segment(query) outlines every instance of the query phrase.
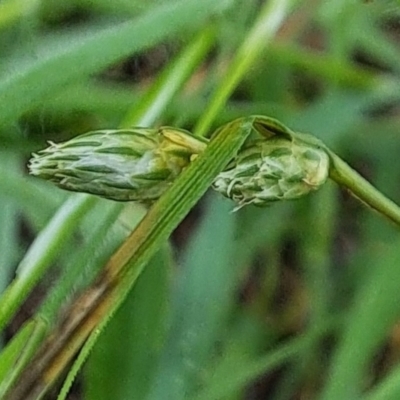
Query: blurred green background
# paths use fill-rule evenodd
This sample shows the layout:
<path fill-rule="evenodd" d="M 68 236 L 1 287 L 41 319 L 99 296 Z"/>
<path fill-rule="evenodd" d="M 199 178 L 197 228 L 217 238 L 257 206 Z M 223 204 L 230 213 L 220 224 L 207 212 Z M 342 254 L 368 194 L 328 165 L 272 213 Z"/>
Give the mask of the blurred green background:
<path fill-rule="evenodd" d="M 232 214 L 233 204 L 209 192 L 172 235 L 171 247 L 161 250 L 144 272 L 134 290 L 102 335 L 67 398 L 91 400 L 165 399 L 224 400 L 293 399 L 354 400 L 400 399 L 400 243 L 398 229 L 329 181 L 322 190 L 298 201 L 276 204 L 268 208 L 249 207 Z M 214 37 L 184 86 L 169 102 L 153 125 L 170 125 L 192 130 L 205 111 L 213 91 L 225 77 L 226 70 L 258 16 L 263 3 L 257 0 L 210 2 L 146 0 L 2 0 L 0 10 L 0 291 L 5 289 L 31 243 L 70 194 L 27 175 L 26 165 L 31 153 L 45 147 L 47 141 L 59 142 L 90 130 L 118 127 L 130 112 L 143 108 L 160 75 L 199 33 L 213 27 Z M 295 130 L 313 133 L 392 199 L 400 203 L 400 2 L 396 0 L 306 0 L 294 2 L 280 29 L 252 64 L 213 124 L 213 128 L 242 115 L 263 114 L 277 118 Z M 61 307 L 58 281 L 71 280 L 68 297 L 83 286 L 89 270 L 98 270 L 144 212 L 135 204 L 113 206 L 111 201 L 96 199 L 74 223 L 73 233 L 59 242 L 49 270 L 7 327 L 2 338 L 5 344 L 37 307 L 52 307 L 44 301 L 47 295 Z M 56 398 L 58 387 L 47 398 Z"/>

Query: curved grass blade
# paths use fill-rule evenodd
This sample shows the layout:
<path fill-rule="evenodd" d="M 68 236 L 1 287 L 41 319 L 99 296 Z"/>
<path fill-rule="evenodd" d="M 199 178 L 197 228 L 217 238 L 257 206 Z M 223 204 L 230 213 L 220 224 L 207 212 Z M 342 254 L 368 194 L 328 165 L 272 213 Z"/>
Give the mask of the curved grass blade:
<path fill-rule="evenodd" d="M 236 54 L 217 89 L 213 94 L 212 98 L 193 131 L 198 135 L 206 135 L 211 125 L 218 113 L 250 67 L 251 67 L 255 60 L 272 40 L 285 18 L 291 7 L 293 0 L 274 0 L 266 1 L 261 11 L 258 19 L 245 39 Z"/>
<path fill-rule="evenodd" d="M 92 196 L 88 196 L 80 194 L 68 199 L 58 211 L 46 227 L 36 239 L 34 243 L 18 266 L 17 275 L 13 282 L 4 292 L 0 300 L 0 328 L 2 330 L 15 313 L 19 305 L 21 305 L 44 272 L 50 265 L 54 258 L 59 253 L 60 243 L 64 242 L 71 236 L 76 229 L 76 225 L 75 221 L 83 216 L 93 205 L 98 200 Z"/>
<path fill-rule="evenodd" d="M 196 0 L 180 0 L 156 6 L 148 11 L 144 15 L 129 21 L 115 24 L 110 27 L 92 27 L 83 32 L 76 32 L 59 38 L 55 38 L 51 41 L 45 40 L 37 48 L 33 57 L 22 59 L 18 56 L 11 60 L 4 68 L 3 74 L 0 78 L 0 126 L 4 126 L 7 121 L 12 121 L 37 104 L 42 99 L 67 85 L 89 75 L 100 71 L 109 65 L 125 57 L 154 45 L 161 41 L 200 25 L 212 15 L 220 12 L 230 4 L 230 0 L 219 2 L 212 0 L 205 0 L 200 3 Z"/>
<path fill-rule="evenodd" d="M 399 243 L 397 239 L 383 254 L 378 252 L 375 259 L 369 259 L 368 265 L 362 265 L 370 271 L 366 279 L 359 285 L 359 289 L 349 314 L 348 319 L 334 355 L 327 383 L 320 398 L 324 400 L 348 399 L 361 398 L 365 377 L 369 363 L 373 363 L 373 357 L 380 345 L 384 343 L 389 331 L 398 320 L 400 309 L 400 293 L 398 289 L 398 284 L 400 277 L 400 260 Z"/>
<path fill-rule="evenodd" d="M 69 309 L 67 316 L 55 330 L 21 377 L 18 384 L 10 394 L 11 399 L 33 400 L 42 393 L 53 383 L 76 353 L 95 329 L 102 330 L 116 310 L 121 304 L 153 254 L 167 239 L 173 230 L 195 204 L 211 184 L 214 178 L 234 156 L 252 130 L 252 119 L 240 119 L 226 125 L 220 129 L 205 151 L 180 175 L 172 186 L 148 212 L 139 225 L 110 260 L 99 278 Z"/>

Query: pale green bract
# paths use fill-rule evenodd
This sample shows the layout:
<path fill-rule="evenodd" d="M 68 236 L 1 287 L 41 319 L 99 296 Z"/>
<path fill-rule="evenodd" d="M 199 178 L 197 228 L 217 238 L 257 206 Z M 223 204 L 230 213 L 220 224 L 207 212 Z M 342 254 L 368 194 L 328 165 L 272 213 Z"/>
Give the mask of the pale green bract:
<path fill-rule="evenodd" d="M 33 155 L 29 165 L 30 173 L 51 181 L 63 189 L 93 194 L 119 201 L 136 201 L 144 203 L 151 203 L 163 194 L 192 159 L 205 150 L 208 140 L 181 129 L 163 127 L 158 129 L 138 128 L 95 131 L 76 137 L 64 143 L 58 144 L 50 143 L 49 147 Z M 295 199 L 319 188 L 327 180 L 329 168 L 329 157 L 324 149 L 308 139 L 306 135 L 292 134 L 287 128 L 272 124 L 254 127 L 266 137 L 247 143 L 225 170 L 218 175 L 213 184 L 214 189 L 237 203 L 237 209 L 249 204 L 260 206 L 268 205 L 275 201 Z"/>
<path fill-rule="evenodd" d="M 329 158 L 326 152 L 322 149 L 299 140 L 276 136 L 266 140 L 257 140 L 241 151 L 224 172 L 220 173 L 212 185 L 215 190 L 232 199 L 238 204 L 238 208 L 250 204 L 261 206 L 268 205 L 275 201 L 295 199 L 301 197 L 318 188 L 327 181 L 329 169 Z"/>
<path fill-rule="evenodd" d="M 64 189 L 73 191 L 90 193 L 118 201 L 137 201 L 146 203 L 158 199 L 169 187 L 185 166 L 189 164 L 192 156 L 204 150 L 207 142 L 194 138 L 189 132 L 173 128 L 165 127 L 157 129 L 138 128 L 94 131 L 76 137 L 64 143 L 56 144 L 50 142 L 50 146 L 34 155 L 29 164 L 30 173 L 50 181 Z"/>

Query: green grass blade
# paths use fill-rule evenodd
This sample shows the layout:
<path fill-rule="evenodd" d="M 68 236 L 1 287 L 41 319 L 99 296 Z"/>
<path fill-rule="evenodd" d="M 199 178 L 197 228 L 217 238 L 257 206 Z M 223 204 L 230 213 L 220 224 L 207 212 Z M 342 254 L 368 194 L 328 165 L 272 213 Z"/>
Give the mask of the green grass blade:
<path fill-rule="evenodd" d="M 35 228 L 39 229 L 45 226 L 50 217 L 62 203 L 62 200 L 66 198 L 66 194 L 56 189 L 45 182 L 37 181 L 8 170 L 6 171 L 1 165 L 0 170 L 0 186 L 2 190 L 0 193 L 0 199 L 6 201 L 11 202 L 24 213 Z"/>
<path fill-rule="evenodd" d="M 11 24 L 22 17 L 33 12 L 38 8 L 40 1 L 38 0 L 5 0 L 0 5 L 0 28 L 3 28 Z"/>
<path fill-rule="evenodd" d="M 226 325 L 229 308 L 235 297 L 234 291 L 238 278 L 237 270 L 232 270 L 235 249 L 233 245 L 235 230 L 235 215 L 231 213 L 232 203 L 214 197 L 208 207 L 208 211 L 197 231 L 191 239 L 186 255 L 183 261 L 185 268 L 182 272 L 177 283 L 177 292 L 172 306 L 173 312 L 169 336 L 162 354 L 160 363 L 149 394 L 146 399 L 172 398 L 176 400 L 187 398 L 188 394 L 193 392 L 206 365 L 213 353 L 213 346 L 221 334 Z"/>
<path fill-rule="evenodd" d="M 166 328 L 166 318 L 168 314 L 169 300 L 168 286 L 171 269 L 169 250 L 163 249 L 153 257 L 132 291 L 124 303 L 110 322 L 109 326 L 102 333 L 88 361 L 84 374 L 85 380 L 84 392 L 86 400 L 109 400 L 109 388 L 114 387 L 113 394 L 113 400 L 136 399 L 144 399 L 151 385 L 160 346 L 164 339 Z M 118 367 L 122 364 L 126 367 L 122 370 Z M 91 343 L 87 350 L 95 344 Z M 81 351 L 82 357 L 86 351 Z M 95 332 L 92 336 L 98 336 Z M 114 384 L 118 381 L 119 385 Z"/>
<path fill-rule="evenodd" d="M 396 400 L 400 398 L 400 366 L 396 365 L 389 373 L 385 375 L 384 379 L 371 389 L 368 393 L 364 395 L 364 400 Z"/>
<path fill-rule="evenodd" d="M 82 231 L 86 231 L 84 246 L 76 251 L 69 259 L 65 267 L 60 273 L 57 284 L 50 291 L 40 308 L 37 314 L 42 318 L 47 321 L 50 326 L 54 324 L 61 308 L 70 300 L 73 295 L 87 285 L 94 277 L 100 267 L 115 249 L 118 239 L 122 242 L 122 238 L 116 234 L 112 227 L 121 211 L 123 205 L 119 203 L 115 204 L 113 202 L 101 201 L 96 206 L 94 210 L 91 210 L 91 215 L 87 216 L 87 221 L 82 222 Z M 115 240 L 109 240 L 107 243 L 107 233 L 110 232 L 115 236 Z M 85 230 L 85 225 L 89 225 Z"/>
<path fill-rule="evenodd" d="M 36 239 L 34 243 L 18 266 L 17 275 L 13 282 L 8 287 L 0 299 L 0 329 L 4 327 L 28 295 L 34 286 L 57 255 L 66 239 L 71 236 L 76 229 L 76 220 L 82 217 L 93 205 L 98 200 L 94 197 L 80 194 L 69 198 L 59 210 L 47 226 Z"/>
<path fill-rule="evenodd" d="M 198 122 L 194 130 L 197 135 L 206 135 L 211 125 L 219 111 L 224 105 L 231 94 L 246 73 L 252 66 L 255 60 L 265 49 L 268 44 L 272 40 L 287 14 L 290 8 L 291 0 L 272 0 L 266 2 L 262 10 L 258 19 L 236 54 L 213 96 L 204 112 Z"/>
<path fill-rule="evenodd" d="M 8 389 L 15 381 L 34 353 L 46 334 L 47 324 L 45 321 L 38 318 L 38 319 L 27 322 L 22 327 L 7 345 L 0 355 L 0 398 L 3 399 Z"/>
<path fill-rule="evenodd" d="M 8 344 L 2 352 L 0 356 L 0 382 L 3 382 L 12 369 L 29 340 L 33 332 L 35 327 L 35 321 L 31 321 L 24 325 Z"/>
<path fill-rule="evenodd" d="M 131 126 L 139 121 L 142 126 L 151 126 L 172 99 L 174 95 L 182 86 L 193 72 L 193 69 L 200 64 L 209 50 L 215 39 L 215 30 L 212 26 L 204 29 L 199 33 L 176 59 L 159 76 L 151 88 L 140 101 L 138 105 L 133 108 L 124 119 L 121 125 L 125 127 Z"/>
<path fill-rule="evenodd" d="M 2 198 L 0 196 L 0 222 L 1 220 L 0 232 L 0 293 L 2 293 L 8 284 L 11 277 L 13 264 L 14 264 L 17 254 L 17 229 L 18 225 L 17 214 L 18 208 L 14 200 L 6 197 Z M 16 171 L 19 166 L 19 157 L 13 154 L 9 154 L 0 152 L 1 160 L 1 171 L 12 171 L 12 173 L 16 175 Z"/>
<path fill-rule="evenodd" d="M 3 75 L 0 79 L 0 124 L 13 120 L 38 103 L 42 99 L 69 84 L 93 73 L 99 72 L 109 65 L 129 55 L 149 47 L 180 33 L 187 32 L 188 28 L 201 25 L 206 19 L 224 9 L 231 1 L 216 2 L 212 0 L 205 0 L 200 3 L 196 0 L 180 0 L 154 7 L 144 15 L 127 22 L 116 24 L 110 27 L 94 27 L 83 32 L 74 32 L 68 35 L 50 41 L 46 40 L 37 48 L 33 57 L 22 60 L 19 56 L 9 62 L 4 68 Z"/>
<path fill-rule="evenodd" d="M 386 338 L 389 330 L 398 319 L 400 308 L 400 292 L 398 288 L 398 284 L 400 277 L 400 261 L 399 242 L 396 241 L 386 248 L 383 254 L 376 254 L 376 257 L 370 257 L 368 264 L 362 267 L 371 272 L 365 282 L 359 283 L 359 290 L 352 306 L 348 321 L 333 358 L 328 381 L 321 397 L 324 400 L 351 399 L 360 396 L 367 367 L 376 351 Z"/>
<path fill-rule="evenodd" d="M 207 387 L 193 400 L 220 400 L 232 395 L 236 392 L 244 388 L 253 381 L 263 374 L 270 372 L 282 365 L 290 359 L 299 355 L 312 345 L 315 341 L 319 340 L 331 329 L 333 324 L 337 322 L 333 319 L 325 322 L 310 329 L 302 335 L 278 347 L 257 359 L 248 361 L 245 363 L 237 364 L 235 370 L 231 370 L 230 374 L 215 380 L 213 385 Z"/>

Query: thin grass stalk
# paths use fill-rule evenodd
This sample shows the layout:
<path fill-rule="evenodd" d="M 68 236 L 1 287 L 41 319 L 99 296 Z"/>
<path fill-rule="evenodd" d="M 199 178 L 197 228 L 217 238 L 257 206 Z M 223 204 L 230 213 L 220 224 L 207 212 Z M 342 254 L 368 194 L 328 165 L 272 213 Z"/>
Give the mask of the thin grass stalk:
<path fill-rule="evenodd" d="M 220 381 L 215 385 L 207 387 L 194 398 L 194 400 L 217 400 L 229 396 L 234 396 L 241 389 L 258 378 L 266 374 L 275 370 L 279 367 L 305 351 L 317 341 L 318 341 L 327 333 L 337 326 L 341 319 L 337 317 L 332 317 L 327 320 L 316 325 L 300 336 L 285 343 L 278 346 L 266 354 L 259 357 L 259 359 L 253 360 L 243 365 L 238 365 L 238 368 L 234 370 L 225 379 Z"/>
<path fill-rule="evenodd" d="M 128 128 L 137 124 L 145 127 L 152 126 L 164 110 L 170 101 L 191 75 L 195 66 L 199 65 L 215 41 L 215 27 L 210 25 L 203 29 L 189 44 L 179 57 L 162 72 L 151 87 L 139 102 L 140 103 L 131 108 L 123 120 L 120 126 Z"/>
<path fill-rule="evenodd" d="M 92 196 L 77 194 L 69 198 L 57 212 L 45 229 L 41 232 L 32 245 L 19 265 L 17 271 L 17 275 L 13 281 L 7 288 L 0 299 L 0 329 L 3 329 L 13 316 L 39 280 L 51 265 L 63 244 L 77 230 L 76 221 L 83 217 L 98 200 Z"/>
<path fill-rule="evenodd" d="M 331 158 L 332 166 L 331 164 L 330 175 L 331 179 L 333 180 L 341 186 L 348 189 L 351 193 L 353 195 L 368 206 L 384 216 L 393 222 L 398 226 L 400 226 L 400 209 L 398 205 L 388 198 L 354 170 L 350 166 L 334 153 L 329 150 L 329 154 Z"/>
<path fill-rule="evenodd" d="M 217 115 L 224 106 L 229 97 L 248 71 L 253 65 L 257 57 L 261 55 L 272 41 L 291 8 L 293 0 L 272 0 L 266 1 L 260 12 L 259 17 L 238 50 L 234 58 L 231 62 L 218 87 L 214 92 L 210 101 L 206 109 L 199 119 L 194 129 L 194 133 L 201 136 L 206 135 Z"/>
<path fill-rule="evenodd" d="M 31 15 L 36 12 L 40 5 L 40 0 L 9 0 L 11 1 L 6 1 L 0 4 L 0 28 L 4 28 L 14 23 L 23 17 L 27 15 Z"/>

